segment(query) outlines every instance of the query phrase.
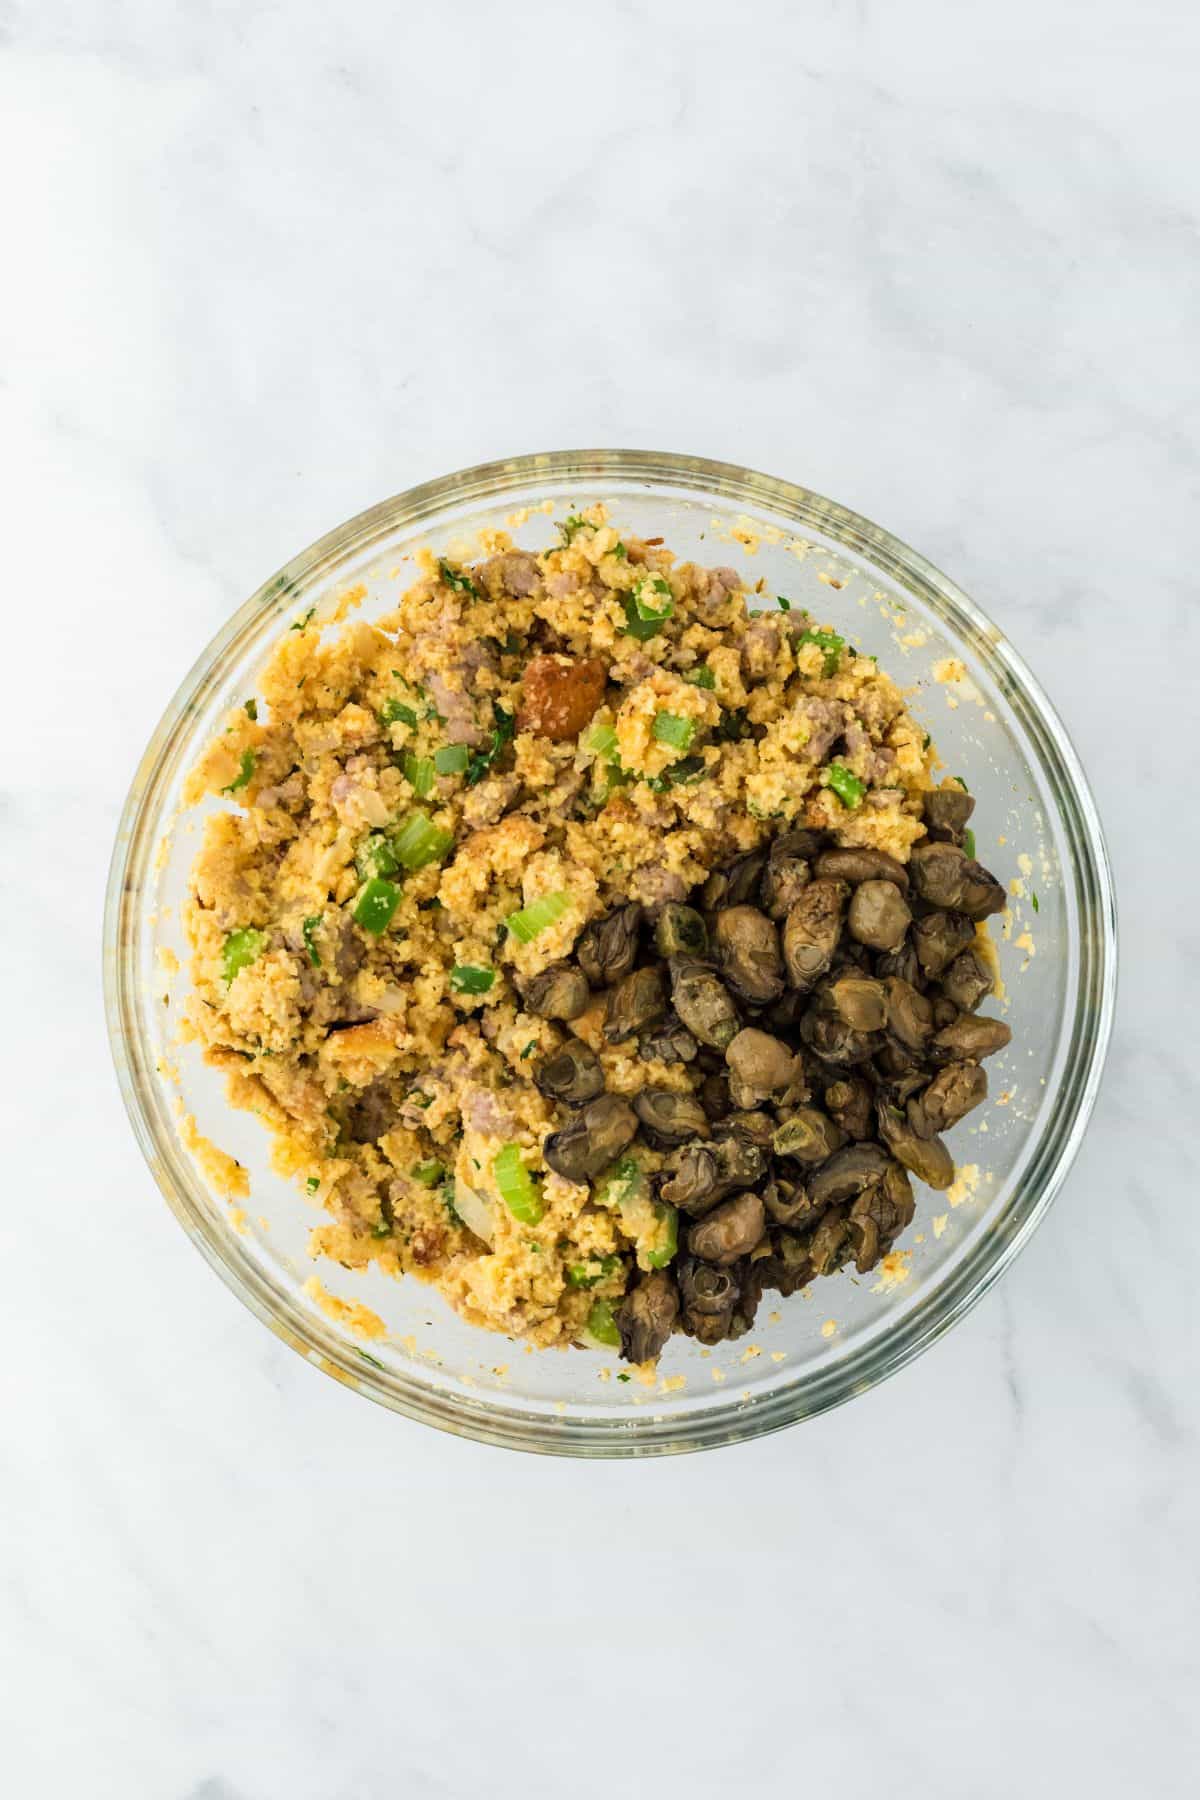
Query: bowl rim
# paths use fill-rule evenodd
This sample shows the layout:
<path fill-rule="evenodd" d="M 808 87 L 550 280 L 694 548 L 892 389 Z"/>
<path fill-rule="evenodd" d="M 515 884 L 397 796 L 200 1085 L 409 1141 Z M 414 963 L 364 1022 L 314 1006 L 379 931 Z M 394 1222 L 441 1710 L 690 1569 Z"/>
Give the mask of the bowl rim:
<path fill-rule="evenodd" d="M 855 511 L 797 484 L 726 462 L 648 450 L 582 449 L 529 454 L 479 464 L 413 487 L 371 506 L 312 542 L 258 588 L 206 645 L 171 697 L 136 768 L 122 812 L 110 866 L 104 910 L 103 951 L 106 1020 L 120 1091 L 139 1147 L 172 1212 L 231 1291 L 282 1340 L 343 1384 L 416 1421 L 493 1445 L 552 1454 L 617 1457 L 697 1450 L 752 1439 L 831 1409 L 899 1371 L 951 1329 L 1004 1273 L 1044 1217 L 1074 1161 L 1097 1096 L 1113 1025 L 1117 976 L 1117 912 L 1112 873 L 1098 810 L 1070 736 L 1038 681 L 998 628 L 966 593 L 917 551 Z M 1056 789 L 1073 852 L 1072 869 L 1081 920 L 1085 922 L 1066 1088 L 1038 1141 L 1022 1184 L 1030 1196 L 1003 1228 L 987 1233 L 938 1286 L 891 1331 L 790 1388 L 744 1401 L 718 1389 L 707 1407 L 688 1413 L 580 1420 L 433 1389 L 414 1374 L 372 1369 L 323 1320 L 267 1280 L 231 1230 L 215 1232 L 198 1196 L 202 1182 L 148 1102 L 157 1077 L 136 1025 L 139 882 L 130 882 L 130 869 L 149 867 L 151 825 L 188 744 L 188 721 L 221 685 L 220 671 L 265 619 L 328 579 L 350 556 L 358 560 L 398 527 L 437 523 L 437 515 L 468 502 L 498 499 L 541 482 L 646 482 L 778 511 L 870 560 L 901 586 L 916 587 L 949 628 L 1000 677 L 1042 771 Z"/>

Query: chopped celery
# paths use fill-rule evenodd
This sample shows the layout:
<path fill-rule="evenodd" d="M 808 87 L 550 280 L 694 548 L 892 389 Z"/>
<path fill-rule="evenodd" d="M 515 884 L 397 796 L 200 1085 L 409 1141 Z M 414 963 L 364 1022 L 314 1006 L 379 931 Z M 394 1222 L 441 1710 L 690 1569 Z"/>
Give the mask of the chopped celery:
<path fill-rule="evenodd" d="M 433 759 L 420 757 L 410 753 L 403 758 L 402 771 L 417 798 L 425 798 L 432 790 L 436 773 Z"/>
<path fill-rule="evenodd" d="M 599 1258 L 592 1258 L 586 1262 L 567 1265 L 567 1280 L 570 1285 L 582 1288 L 589 1288 L 608 1278 L 619 1267 L 619 1258 L 614 1255 L 606 1255 Z"/>
<path fill-rule="evenodd" d="M 522 944 L 531 943 L 539 934 L 562 917 L 570 903 L 568 894 L 559 892 L 543 896 L 533 901 L 526 907 L 508 915 L 505 922 L 510 933 Z"/>
<path fill-rule="evenodd" d="M 593 1303 L 589 1312 L 584 1335 L 594 1348 L 619 1348 L 621 1339 L 610 1302 L 604 1299 L 597 1299 Z"/>
<path fill-rule="evenodd" d="M 829 786 L 843 805 L 848 808 L 857 807 L 861 802 L 866 791 L 866 784 L 839 762 L 833 762 L 829 768 Z"/>
<path fill-rule="evenodd" d="M 354 920 L 359 926 L 373 935 L 378 936 L 388 927 L 400 899 L 402 889 L 394 883 L 379 877 L 373 877 L 366 882 L 359 895 L 352 915 Z"/>
<path fill-rule="evenodd" d="M 433 759 L 436 772 L 441 775 L 457 774 L 464 773 L 467 768 L 470 755 L 467 744 L 449 744 L 437 750 Z"/>
<path fill-rule="evenodd" d="M 666 711 L 656 713 L 653 723 L 652 734 L 655 740 L 679 751 L 687 751 L 695 737 L 696 727 L 694 720 Z"/>
<path fill-rule="evenodd" d="M 492 1161 L 492 1175 L 497 1191 L 514 1218 L 524 1224 L 537 1224 L 543 1215 L 544 1207 L 539 1190 L 524 1164 L 520 1147 L 517 1143 L 507 1143 L 497 1152 Z"/>
<path fill-rule="evenodd" d="M 225 979 L 227 986 L 240 971 L 255 962 L 265 948 L 267 939 L 265 931 L 250 927 L 237 928 L 226 937 L 222 950 L 222 960 Z"/>
<path fill-rule="evenodd" d="M 658 1269 L 666 1267 L 675 1257 L 678 1247 L 678 1214 L 676 1208 L 664 1202 L 655 1202 L 655 1215 L 661 1229 L 661 1241 L 657 1249 L 645 1253 L 645 1259 L 651 1268 Z"/>
<path fill-rule="evenodd" d="M 440 861 L 453 842 L 453 833 L 434 825 L 427 815 L 418 811 L 409 816 L 392 838 L 392 848 L 401 867 L 411 872 L 418 870 L 432 862 Z"/>
<path fill-rule="evenodd" d="M 372 832 L 359 843 L 354 856 L 356 871 L 363 882 L 375 877 L 389 877 L 397 872 L 399 864 L 388 840 L 381 832 Z"/>

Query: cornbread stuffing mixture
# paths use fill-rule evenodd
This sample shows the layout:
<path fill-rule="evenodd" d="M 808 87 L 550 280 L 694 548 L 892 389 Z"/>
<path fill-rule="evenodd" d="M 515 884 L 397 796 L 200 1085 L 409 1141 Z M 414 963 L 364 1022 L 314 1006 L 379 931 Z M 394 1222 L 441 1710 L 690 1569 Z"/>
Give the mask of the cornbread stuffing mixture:
<path fill-rule="evenodd" d="M 185 800 L 225 795 L 232 804 L 208 818 L 186 909 L 193 985 L 184 1030 L 273 1133 L 273 1162 L 324 1210 L 312 1254 L 430 1282 L 470 1322 L 541 1345 L 611 1345 L 635 1363 L 655 1359 L 673 1329 L 711 1344 L 747 1330 L 764 1287 L 790 1293 L 850 1261 L 871 1269 L 914 1216 L 910 1175 L 948 1189 L 955 1167 L 940 1134 L 985 1097 L 981 1059 L 1008 1041 L 1007 1026 L 975 1014 L 993 984 L 981 921 L 1004 906 L 1004 890 L 975 860 L 966 787 L 934 778 L 935 752 L 891 679 L 832 628 L 775 596 L 778 610 L 753 613 L 737 571 L 678 562 L 661 541 L 621 537 L 600 505 L 562 521 L 558 548 L 532 555 L 494 533 L 485 560 L 459 565 L 424 555 L 415 584 L 379 623 L 343 622 L 326 639 L 310 615 L 285 632 L 252 699 L 230 716 L 191 777 Z"/>

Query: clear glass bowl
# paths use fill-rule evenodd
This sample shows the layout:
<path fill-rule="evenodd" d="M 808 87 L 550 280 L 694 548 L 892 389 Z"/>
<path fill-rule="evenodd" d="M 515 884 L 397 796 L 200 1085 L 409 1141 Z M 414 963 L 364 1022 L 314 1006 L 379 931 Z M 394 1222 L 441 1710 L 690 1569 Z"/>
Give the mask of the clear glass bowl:
<path fill-rule="evenodd" d="M 1116 963 L 1114 898 L 1101 827 L 1076 754 L 1045 696 L 997 628 L 943 574 L 880 528 L 807 490 L 736 467 L 650 452 L 581 451 L 522 457 L 457 473 L 374 507 L 306 549 L 252 596 L 205 651 L 167 708 L 135 775 L 116 842 L 107 901 L 104 974 L 111 1041 L 124 1098 L 143 1153 L 177 1219 L 232 1290 L 289 1345 L 344 1384 L 415 1419 L 499 1445 L 570 1455 L 621 1456 L 705 1448 L 759 1435 L 813 1415 L 873 1386 L 943 1335 L 1002 1273 L 1046 1211 L 1074 1156 L 1096 1095 L 1113 1015 Z M 903 1239 L 905 1278 L 894 1283 L 844 1272 L 787 1301 L 768 1294 L 751 1337 L 707 1352 L 681 1336 L 669 1342 L 654 1387 L 618 1379 L 614 1359 L 585 1351 L 537 1352 L 463 1324 L 429 1287 L 310 1263 L 305 1240 L 320 1215 L 270 1169 L 266 1130 L 225 1103 L 222 1079 L 172 1040 L 188 960 L 178 918 L 200 817 L 181 812 L 181 781 L 226 709 L 255 691 L 256 674 L 281 631 L 315 604 L 319 620 L 348 583 L 366 584 L 365 618 L 379 614 L 412 576 L 408 558 L 419 545 L 451 552 L 483 527 L 511 525 L 518 542 L 536 547 L 553 540 L 553 518 L 599 498 L 620 524 L 702 562 L 734 564 L 841 629 L 907 686 L 950 771 L 963 772 L 977 798 L 978 855 L 1004 880 L 1025 886 L 998 947 L 1014 1044 L 989 1065 L 992 1099 L 951 1135 L 956 1160 L 978 1168 L 958 1203 L 919 1187 L 917 1219 Z M 239 1212 L 214 1193 L 179 1135 L 179 1100 L 200 1130 L 249 1169 L 252 1195 Z M 362 1341 L 303 1291 L 314 1271 L 336 1297 L 365 1302 L 387 1325 L 387 1338 Z"/>

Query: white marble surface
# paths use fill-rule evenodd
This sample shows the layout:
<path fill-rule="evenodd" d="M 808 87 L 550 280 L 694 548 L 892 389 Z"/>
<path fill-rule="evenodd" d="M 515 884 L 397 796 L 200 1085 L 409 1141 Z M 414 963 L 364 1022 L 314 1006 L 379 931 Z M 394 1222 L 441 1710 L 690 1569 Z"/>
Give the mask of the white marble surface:
<path fill-rule="evenodd" d="M 5 504 L 3 864 L 6 1108 L 0 1698 L 5 1792 L 35 1800 L 380 1800 L 392 1796 L 822 1793 L 848 1799 L 1195 1793 L 1197 1750 L 1197 1004 L 1195 781 L 1200 264 L 1196 73 L 1200 26 L 1192 0 L 849 3 L 357 6 L 128 0 L 0 2 L 0 144 L 7 258 L 0 286 L 0 466 Z M 97 920 L 108 849 L 129 774 L 167 694 L 234 605 L 300 545 L 376 498 L 485 456 L 587 442 L 686 448 L 788 475 L 851 503 L 921 547 L 990 609 L 1038 671 L 1077 738 L 1107 823 L 1124 907 L 1121 1018 L 1099 1115 L 1054 1213 L 1006 1281 L 951 1338 L 886 1387 L 811 1426 L 736 1452 L 635 1467 L 542 1463 L 435 1436 L 356 1400 L 277 1344 L 212 1277 L 163 1208 L 120 1112 L 102 1028 Z"/>

